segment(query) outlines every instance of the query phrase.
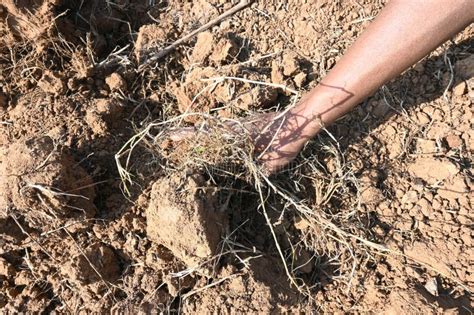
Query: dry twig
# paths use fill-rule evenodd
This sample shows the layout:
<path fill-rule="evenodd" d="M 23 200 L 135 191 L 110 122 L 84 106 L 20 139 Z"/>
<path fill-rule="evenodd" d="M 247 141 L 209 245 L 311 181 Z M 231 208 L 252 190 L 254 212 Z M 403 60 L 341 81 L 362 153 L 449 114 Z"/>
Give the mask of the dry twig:
<path fill-rule="evenodd" d="M 139 68 L 139 71 L 148 65 L 166 56 L 167 55 L 179 46 L 187 41 L 192 38 L 199 33 L 208 29 L 251 4 L 254 0 L 241 0 L 238 4 L 233 7 L 216 18 L 210 21 L 197 29 L 186 35 L 180 38 L 171 44 L 147 59 Z"/>

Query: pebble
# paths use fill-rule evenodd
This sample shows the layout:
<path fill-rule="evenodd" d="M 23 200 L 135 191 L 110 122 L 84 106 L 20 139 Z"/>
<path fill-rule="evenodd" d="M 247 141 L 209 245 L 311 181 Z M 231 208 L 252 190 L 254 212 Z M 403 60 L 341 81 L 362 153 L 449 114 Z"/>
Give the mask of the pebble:
<path fill-rule="evenodd" d="M 446 142 L 448 146 L 452 149 L 452 148 L 456 148 L 462 145 L 462 140 L 460 136 L 452 134 L 449 134 L 445 139 Z"/>
<path fill-rule="evenodd" d="M 417 119 L 419 124 L 424 125 L 429 123 L 430 121 L 430 120 L 429 116 L 425 113 L 420 112 L 420 113 L 417 114 Z"/>
<path fill-rule="evenodd" d="M 419 205 L 420 209 L 424 216 L 429 217 L 429 216 L 431 212 L 431 205 L 427 199 L 423 198 L 421 198 L 418 202 L 417 204 Z"/>
<path fill-rule="evenodd" d="M 456 96 L 461 96 L 465 94 L 466 88 L 466 83 L 463 81 L 462 81 L 453 88 L 453 94 Z"/>
<path fill-rule="evenodd" d="M 402 199 L 402 203 L 406 204 L 410 204 L 415 203 L 418 201 L 418 196 L 416 191 L 412 190 L 406 192 L 403 197 Z"/>
<path fill-rule="evenodd" d="M 306 73 L 302 72 L 300 72 L 295 76 L 293 80 L 298 88 L 301 88 L 304 84 L 306 81 L 307 77 Z"/>
<path fill-rule="evenodd" d="M 127 90 L 127 83 L 121 75 L 117 73 L 113 73 L 105 79 L 106 84 L 108 85 L 111 91 L 119 91 L 126 92 Z"/>

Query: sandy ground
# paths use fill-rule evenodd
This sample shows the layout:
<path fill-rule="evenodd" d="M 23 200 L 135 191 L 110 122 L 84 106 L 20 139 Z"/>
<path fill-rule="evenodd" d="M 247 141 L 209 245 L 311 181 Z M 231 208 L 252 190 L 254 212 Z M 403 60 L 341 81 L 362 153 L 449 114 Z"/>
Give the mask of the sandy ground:
<path fill-rule="evenodd" d="M 374 95 L 311 142 L 291 168 L 258 184 L 263 177 L 254 176 L 249 144 L 244 136 L 227 138 L 218 121 L 248 117 L 251 113 L 285 108 L 316 84 L 332 67 L 383 6 L 383 1 L 259 1 L 196 37 L 157 62 L 149 62 L 150 56 L 233 6 L 230 1 L 210 0 L 188 1 L 117 1 L 1 0 L 0 5 L 0 307 L 7 312 L 42 312 L 201 313 L 340 312 L 400 314 L 472 313 L 472 292 L 474 288 L 472 233 L 473 205 L 472 180 L 474 73 L 474 29 L 472 25 Z M 161 137 L 170 127 L 198 125 L 213 122 L 217 136 L 196 138 L 178 147 Z"/>

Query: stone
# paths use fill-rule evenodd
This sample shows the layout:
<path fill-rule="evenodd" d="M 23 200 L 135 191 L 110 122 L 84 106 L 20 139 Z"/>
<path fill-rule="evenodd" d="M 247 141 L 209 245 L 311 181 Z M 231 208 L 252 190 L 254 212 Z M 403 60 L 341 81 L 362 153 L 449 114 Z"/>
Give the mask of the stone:
<path fill-rule="evenodd" d="M 463 143 L 461 137 L 457 135 L 451 134 L 445 138 L 445 140 L 446 142 L 449 147 L 449 148 L 453 149 L 454 148 L 460 147 L 462 144 Z"/>
<path fill-rule="evenodd" d="M 305 83 L 307 79 L 307 77 L 306 73 L 302 72 L 299 72 L 293 79 L 293 80 L 298 88 L 301 88 Z"/>
<path fill-rule="evenodd" d="M 286 76 L 291 76 L 295 74 L 299 69 L 299 65 L 297 59 L 297 55 L 294 53 L 288 53 L 283 56 L 283 63 L 282 61 L 283 69 L 283 74 Z"/>
<path fill-rule="evenodd" d="M 453 88 L 453 94 L 456 96 L 461 96 L 465 94 L 466 90 L 466 83 L 463 81 L 462 81 Z"/>
<path fill-rule="evenodd" d="M 113 73 L 105 79 L 106 84 L 108 85 L 111 91 L 119 91 L 126 92 L 127 90 L 127 83 L 123 77 L 119 74 L 117 73 Z"/>
<path fill-rule="evenodd" d="M 417 153 L 422 154 L 432 154 L 438 152 L 436 142 L 433 140 L 428 140 L 419 138 L 416 142 L 416 149 Z"/>
<path fill-rule="evenodd" d="M 459 167 L 447 159 L 424 158 L 420 158 L 408 165 L 408 171 L 413 177 L 420 178 L 426 182 L 430 184 L 435 184 L 436 182 L 445 180 L 455 175 L 459 172 Z"/>

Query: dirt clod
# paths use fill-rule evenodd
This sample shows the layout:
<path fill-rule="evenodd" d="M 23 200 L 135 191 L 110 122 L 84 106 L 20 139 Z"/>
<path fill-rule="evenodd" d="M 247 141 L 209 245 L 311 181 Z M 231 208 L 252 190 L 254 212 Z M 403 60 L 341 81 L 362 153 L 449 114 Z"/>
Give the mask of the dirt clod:
<path fill-rule="evenodd" d="M 52 94 L 56 96 L 60 95 L 60 94 L 64 93 L 65 89 L 65 84 L 63 80 L 56 73 L 49 71 L 45 71 L 42 76 L 38 83 L 38 85 L 44 92 Z"/>
<path fill-rule="evenodd" d="M 98 114 L 105 118 L 105 119 L 108 123 L 112 124 L 118 120 L 120 116 L 123 111 L 123 107 L 122 105 L 118 100 L 114 99 L 98 99 L 96 102 L 96 110 Z"/>
<path fill-rule="evenodd" d="M 306 83 L 307 77 L 306 73 L 302 72 L 300 72 L 293 78 L 293 82 L 294 81 L 296 86 L 299 88 L 304 87 L 302 86 Z"/>
<path fill-rule="evenodd" d="M 6 148 L 0 146 L 0 172 L 2 176 L 0 180 L 0 189 L 2 193 L 0 197 L 0 208 L 5 209 L 10 209 L 24 213 L 25 217 L 31 224 L 37 226 L 54 224 L 54 217 L 61 221 L 67 219 L 92 217 L 96 211 L 94 202 L 95 193 L 90 176 L 66 153 L 60 151 L 48 136 L 15 143 Z M 30 208 L 43 209 L 39 212 L 31 211 Z"/>
<path fill-rule="evenodd" d="M 460 147 L 463 143 L 463 142 L 460 136 L 453 134 L 449 134 L 445 139 L 446 142 L 449 147 L 453 149 L 456 148 Z"/>
<path fill-rule="evenodd" d="M 80 253 L 74 257 L 71 258 L 69 262 L 62 267 L 62 272 L 73 280 L 81 284 L 90 284 L 99 281 L 103 281 L 114 282 L 120 275 L 120 269 L 117 257 L 112 249 L 101 243 L 96 243 L 85 250 L 85 253 Z"/>
<path fill-rule="evenodd" d="M 202 63 L 209 57 L 212 52 L 214 43 L 214 37 L 212 33 L 210 32 L 202 32 L 197 36 L 197 40 L 192 53 L 190 60 L 191 63 Z"/>
<path fill-rule="evenodd" d="M 294 53 L 288 53 L 283 56 L 283 74 L 286 76 L 293 76 L 299 69 L 299 64 L 297 60 L 297 55 Z"/>
<path fill-rule="evenodd" d="M 422 179 L 428 183 L 433 184 L 437 181 L 442 181 L 457 174 L 459 170 L 458 166 L 448 160 L 443 160 L 432 158 L 421 158 L 408 165 L 408 170 L 411 175 Z M 437 172 L 433 172 L 434 169 Z"/>
<path fill-rule="evenodd" d="M 124 93 L 127 92 L 127 83 L 123 77 L 119 74 L 117 73 L 113 73 L 105 79 L 105 81 L 111 91 L 120 91 Z"/>
<path fill-rule="evenodd" d="M 190 267 L 196 267 L 205 259 L 214 256 L 218 251 L 218 245 L 226 230 L 227 224 L 223 216 L 216 207 L 216 200 L 212 193 L 212 187 L 208 186 L 201 176 L 196 174 L 185 178 L 175 176 L 156 182 L 152 187 L 150 204 L 146 211 L 147 223 L 147 234 L 150 239 L 164 245 L 186 264 Z"/>
<path fill-rule="evenodd" d="M 219 40 L 215 45 L 216 45 L 212 53 L 209 58 L 213 63 L 217 65 L 221 65 L 229 62 L 236 58 L 239 52 L 239 47 L 235 41 L 228 37 L 224 37 Z"/>
<path fill-rule="evenodd" d="M 456 96 L 461 96 L 465 94 L 466 90 L 466 83 L 463 81 L 461 82 L 455 86 L 454 86 L 453 90 L 453 94 Z"/>

